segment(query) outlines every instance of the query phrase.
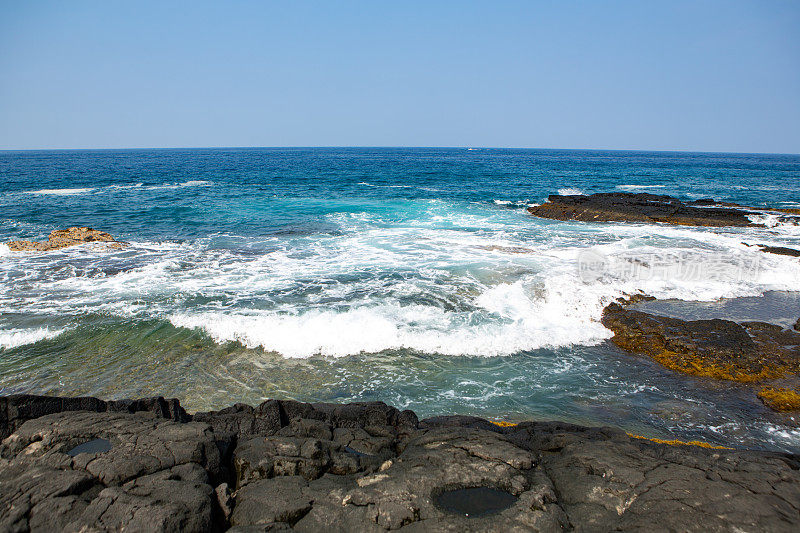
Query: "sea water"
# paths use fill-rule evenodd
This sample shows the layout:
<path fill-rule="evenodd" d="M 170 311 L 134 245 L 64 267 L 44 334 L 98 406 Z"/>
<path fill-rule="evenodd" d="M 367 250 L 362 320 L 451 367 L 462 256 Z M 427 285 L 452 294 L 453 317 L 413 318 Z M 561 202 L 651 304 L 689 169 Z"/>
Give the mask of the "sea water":
<path fill-rule="evenodd" d="M 643 357 L 624 353 L 608 342 L 611 334 L 599 321 L 603 307 L 618 297 L 641 291 L 671 302 L 727 302 L 773 294 L 800 292 L 800 260 L 760 252 L 753 244 L 800 247 L 800 227 L 764 217 L 766 228 L 702 228 L 620 223 L 595 224 L 537 219 L 524 209 L 552 195 L 618 191 L 669 194 L 688 200 L 711 197 L 755 207 L 800 207 L 800 155 L 772 155 L 476 149 L 295 149 L 230 149 L 0 152 L 0 240 L 45 240 L 52 229 L 90 225 L 130 244 L 118 250 L 89 245 L 42 253 L 15 253 L 0 244 L 0 395 L 25 392 L 117 398 L 155 395 L 176 396 L 192 412 L 273 397 L 335 402 L 380 400 L 424 415 L 462 413 L 509 420 L 554 419 L 594 425 L 613 425 L 635 433 L 760 448 L 800 451 L 800 431 L 761 405 L 748 387 L 676 374 Z M 588 250 L 614 265 L 641 265 L 645 271 L 609 269 L 587 278 L 580 270 L 580 257 Z M 657 273 L 651 265 L 658 262 L 690 263 L 691 268 Z M 787 326 L 793 311 L 783 303 L 774 320 Z"/>

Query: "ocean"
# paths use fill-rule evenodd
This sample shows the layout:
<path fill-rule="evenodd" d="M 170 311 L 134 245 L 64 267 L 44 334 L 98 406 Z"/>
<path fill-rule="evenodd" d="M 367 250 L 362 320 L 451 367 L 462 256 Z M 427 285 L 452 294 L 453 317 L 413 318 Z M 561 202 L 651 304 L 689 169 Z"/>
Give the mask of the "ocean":
<path fill-rule="evenodd" d="M 623 352 L 607 341 L 612 334 L 598 322 L 603 307 L 616 298 L 639 291 L 667 300 L 675 312 L 772 321 L 786 325 L 800 316 L 800 263 L 796 258 L 760 253 L 752 244 L 800 247 L 800 227 L 766 218 L 767 228 L 701 228 L 617 223 L 595 224 L 535 219 L 524 208 L 554 194 L 620 191 L 668 194 L 688 200 L 711 197 L 752 206 L 800 207 L 800 155 L 484 149 L 268 148 L 70 151 L 0 151 L 0 242 L 16 239 L 45 240 L 52 229 L 90 225 L 130 244 L 120 249 L 86 246 L 45 253 L 13 253 L 0 244 L 0 394 L 39 393 L 117 398 L 159 395 L 178 397 L 190 412 L 271 398 L 340 402 L 378 400 L 425 415 L 462 413 L 507 420 L 560 420 L 588 425 L 611 425 L 642 435 L 800 452 L 800 430 L 761 406 L 747 387 L 675 374 L 646 358 Z M 614 269 L 587 277 L 580 271 L 580 256 L 588 250 L 614 264 L 644 264 L 647 270 Z M 660 262 L 692 267 L 658 271 L 648 266 Z"/>

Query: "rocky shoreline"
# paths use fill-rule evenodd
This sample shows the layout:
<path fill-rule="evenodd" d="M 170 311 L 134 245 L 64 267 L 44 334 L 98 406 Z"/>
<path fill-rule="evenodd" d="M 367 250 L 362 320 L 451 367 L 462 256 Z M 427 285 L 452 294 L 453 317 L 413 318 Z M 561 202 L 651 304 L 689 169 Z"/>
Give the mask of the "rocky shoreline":
<path fill-rule="evenodd" d="M 5 438 L 0 449 L 0 529 L 7 531 L 288 531 L 563 531 L 701 530 L 706 531 L 793 531 L 800 527 L 800 457 L 788 454 L 653 442 L 612 428 L 590 428 L 555 422 L 529 422 L 503 426 L 475 417 L 443 416 L 419 421 L 413 411 L 402 411 L 378 402 L 340 405 L 268 400 L 256 407 L 240 404 L 218 411 L 188 415 L 177 401 L 160 398 L 125 401 L 19 395 L 0 398 L 0 428 Z"/>

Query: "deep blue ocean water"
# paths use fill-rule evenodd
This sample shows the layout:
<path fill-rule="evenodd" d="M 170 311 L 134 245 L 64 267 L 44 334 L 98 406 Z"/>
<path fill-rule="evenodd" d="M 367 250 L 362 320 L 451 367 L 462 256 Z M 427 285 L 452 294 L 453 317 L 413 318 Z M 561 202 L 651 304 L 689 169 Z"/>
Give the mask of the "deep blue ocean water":
<path fill-rule="evenodd" d="M 800 207 L 800 155 L 504 150 L 503 149 L 194 149 L 0 152 L 0 240 L 45 239 L 52 229 L 85 224 L 111 233 L 130 245 L 118 251 L 89 246 L 41 254 L 12 253 L 0 246 L 0 393 L 90 394 L 104 397 L 176 396 L 192 411 L 273 397 L 308 401 L 382 400 L 420 414 L 468 413 L 505 419 L 561 419 L 585 424 L 607 424 L 654 436 L 800 451 L 800 431 L 755 402 L 750 389 L 674 374 L 639 356 L 624 354 L 606 341 L 611 334 L 598 321 L 603 306 L 622 294 L 642 290 L 660 298 L 719 303 L 768 295 L 759 311 L 778 324 L 799 316 L 800 265 L 795 259 L 761 253 L 746 244 L 761 243 L 800 247 L 799 227 L 765 217 L 768 228 L 693 228 L 538 220 L 523 209 L 551 194 L 606 191 L 668 193 L 686 199 L 713 197 L 755 207 Z M 580 254 L 590 249 L 617 265 L 671 262 L 692 267 L 632 273 L 618 268 L 586 280 L 578 270 Z"/>

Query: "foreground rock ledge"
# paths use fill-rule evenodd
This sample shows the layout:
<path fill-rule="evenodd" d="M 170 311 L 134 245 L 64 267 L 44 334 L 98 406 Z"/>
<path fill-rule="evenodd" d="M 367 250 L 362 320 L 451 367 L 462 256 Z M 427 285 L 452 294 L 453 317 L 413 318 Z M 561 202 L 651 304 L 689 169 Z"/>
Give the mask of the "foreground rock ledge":
<path fill-rule="evenodd" d="M 566 221 L 571 220 L 590 222 L 624 222 L 661 223 L 681 225 L 723 227 L 728 226 L 742 227 L 764 225 L 752 221 L 748 215 L 763 211 L 728 203 L 718 203 L 711 199 L 698 200 L 686 203 L 672 196 L 643 193 L 620 193 L 614 192 L 588 195 L 550 195 L 546 203 L 527 208 L 530 213 L 539 217 Z M 792 211 L 775 209 L 770 211 L 793 214 L 783 216 L 794 221 L 799 220 Z"/>
<path fill-rule="evenodd" d="M 61 230 L 54 230 L 50 235 L 48 241 L 44 242 L 24 241 L 11 241 L 6 244 L 11 251 L 50 251 L 85 243 L 96 242 L 110 243 L 111 246 L 121 246 L 122 244 L 114 239 L 109 233 L 104 232 L 87 227 L 71 227 Z"/>
<path fill-rule="evenodd" d="M 7 531 L 386 531 L 609 531 L 613 530 L 796 531 L 800 524 L 800 464 L 797 457 L 785 454 L 660 444 L 610 428 L 589 428 L 554 422 L 529 422 L 502 428 L 479 418 L 455 416 L 418 420 L 413 411 L 400 411 L 382 403 L 316 404 L 269 400 L 256 407 L 239 404 L 220 411 L 188 415 L 176 401 L 159 398 L 108 403 L 94 398 L 58 398 L 21 395 L 0 398 L 0 427 L 7 436 L 0 447 L 0 530 Z M 434 501 L 445 490 L 486 486 L 514 496 L 512 505 L 496 513 L 472 519 L 440 509 Z M 106 444 L 99 453 L 78 453 L 98 440 Z"/>

